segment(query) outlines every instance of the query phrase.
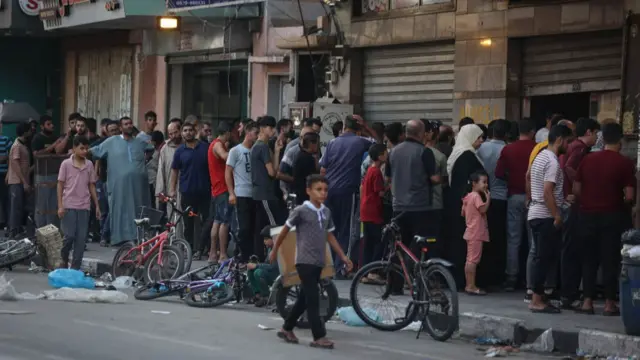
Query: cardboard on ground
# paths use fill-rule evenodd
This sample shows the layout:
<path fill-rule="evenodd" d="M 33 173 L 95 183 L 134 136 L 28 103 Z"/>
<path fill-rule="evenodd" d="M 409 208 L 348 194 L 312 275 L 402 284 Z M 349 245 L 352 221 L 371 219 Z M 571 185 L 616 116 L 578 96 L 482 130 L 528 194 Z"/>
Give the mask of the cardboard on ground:
<path fill-rule="evenodd" d="M 278 251 L 278 261 L 280 273 L 283 279 L 283 285 L 287 287 L 298 285 L 301 283 L 295 267 L 296 253 L 296 232 L 294 227 L 288 233 Z M 332 256 L 329 244 L 327 243 L 325 253 L 325 266 L 321 274 L 321 279 L 333 277 L 335 273 Z M 271 229 L 271 237 L 275 240 L 283 227 L 281 226 Z"/>

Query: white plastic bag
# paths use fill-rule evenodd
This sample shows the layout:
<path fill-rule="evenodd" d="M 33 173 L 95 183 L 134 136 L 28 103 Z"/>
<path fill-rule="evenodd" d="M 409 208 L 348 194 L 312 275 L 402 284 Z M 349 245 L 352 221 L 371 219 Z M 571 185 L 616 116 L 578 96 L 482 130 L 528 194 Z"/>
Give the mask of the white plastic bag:
<path fill-rule="evenodd" d="M 41 295 L 36 295 L 29 293 L 18 293 L 15 289 L 12 284 L 11 285 L 12 280 L 7 281 L 3 273 L 0 277 L 0 301 L 8 301 L 29 300 L 40 299 L 44 297 Z"/>
<path fill-rule="evenodd" d="M 521 347 L 522 350 L 532 351 L 539 352 L 553 352 L 555 346 L 551 327 L 540 335 L 534 342 L 530 344 L 526 344 Z"/>
<path fill-rule="evenodd" d="M 356 326 L 360 327 L 367 326 L 365 322 L 360 318 L 353 308 L 354 307 L 348 306 L 350 307 L 343 307 L 338 309 L 337 312 L 338 317 L 347 325 L 352 326 Z M 379 321 L 379 316 L 375 310 L 367 308 L 363 309 L 369 318 Z"/>
<path fill-rule="evenodd" d="M 77 302 L 102 303 L 114 303 L 112 304 L 125 303 L 128 299 L 128 295 L 119 291 L 97 290 L 82 289 L 60 288 L 60 289 L 44 291 L 45 298 L 51 300 Z"/>
<path fill-rule="evenodd" d="M 118 276 L 111 284 L 118 290 L 123 290 L 128 289 L 134 286 L 135 281 L 133 277 L 127 276 Z"/>

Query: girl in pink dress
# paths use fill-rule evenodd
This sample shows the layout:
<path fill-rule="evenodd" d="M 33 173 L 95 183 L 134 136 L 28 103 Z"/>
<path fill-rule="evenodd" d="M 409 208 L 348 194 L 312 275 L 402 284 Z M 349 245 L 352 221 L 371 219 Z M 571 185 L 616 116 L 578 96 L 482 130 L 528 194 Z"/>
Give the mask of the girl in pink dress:
<path fill-rule="evenodd" d="M 469 179 L 471 191 L 463 198 L 462 215 L 465 219 L 466 225 L 466 230 L 463 237 L 467 243 L 467 254 L 465 266 L 465 275 L 466 281 L 465 292 L 470 295 L 481 296 L 487 293 L 477 287 L 475 282 L 477 266 L 481 259 L 483 242 L 489 242 L 489 237 L 486 213 L 490 204 L 490 194 L 488 190 L 488 174 L 479 171 L 472 174 Z"/>

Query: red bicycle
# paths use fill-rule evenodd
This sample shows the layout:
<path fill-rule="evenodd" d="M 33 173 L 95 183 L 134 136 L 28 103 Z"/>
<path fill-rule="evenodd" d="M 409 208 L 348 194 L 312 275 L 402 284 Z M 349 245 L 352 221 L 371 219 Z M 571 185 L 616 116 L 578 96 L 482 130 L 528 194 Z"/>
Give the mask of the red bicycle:
<path fill-rule="evenodd" d="M 114 257 L 112 265 L 112 272 L 115 277 L 122 276 L 131 276 L 137 281 L 151 283 L 169 279 L 174 279 L 183 274 L 185 265 L 185 256 L 179 247 L 170 244 L 172 231 L 185 213 L 191 216 L 196 216 L 189 207 L 182 212 L 178 213 L 178 221 L 168 223 L 164 225 L 159 224 L 164 213 L 149 207 L 142 207 L 140 219 L 134 219 L 137 229 L 137 243 L 129 242 L 121 246 Z M 150 231 L 157 231 L 165 228 L 165 230 L 147 240 L 145 239 Z M 160 200 L 167 199 L 161 193 Z"/>

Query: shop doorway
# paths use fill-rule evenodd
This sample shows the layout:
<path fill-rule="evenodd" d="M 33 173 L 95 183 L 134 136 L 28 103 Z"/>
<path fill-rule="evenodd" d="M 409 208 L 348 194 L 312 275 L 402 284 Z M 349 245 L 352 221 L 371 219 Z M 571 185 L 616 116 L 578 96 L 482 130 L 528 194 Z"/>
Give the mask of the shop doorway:
<path fill-rule="evenodd" d="M 539 96 L 530 97 L 530 118 L 535 120 L 539 128 L 544 126 L 546 117 L 549 114 L 557 113 L 561 114 L 567 119 L 574 121 L 581 117 L 589 117 L 590 113 L 590 93 L 586 92 L 574 93 Z"/>

